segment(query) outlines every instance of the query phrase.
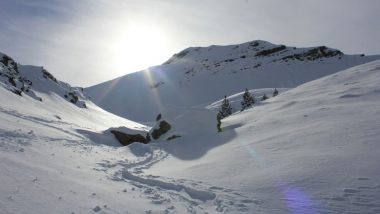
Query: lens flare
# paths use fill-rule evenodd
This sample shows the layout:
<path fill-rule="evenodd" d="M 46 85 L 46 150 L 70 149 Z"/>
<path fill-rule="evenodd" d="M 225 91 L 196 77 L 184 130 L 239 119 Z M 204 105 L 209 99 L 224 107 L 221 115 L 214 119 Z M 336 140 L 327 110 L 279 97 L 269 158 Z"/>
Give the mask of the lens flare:
<path fill-rule="evenodd" d="M 110 82 L 112 83 L 100 93 L 99 92 L 99 97 L 97 102 L 102 102 L 104 98 L 106 98 L 110 91 L 117 86 L 121 78 L 117 78 L 119 79 L 116 79 Z"/>
<path fill-rule="evenodd" d="M 311 214 L 315 213 L 313 210 L 313 205 L 312 201 L 308 195 L 304 192 L 298 188 L 281 182 L 279 186 L 284 197 L 285 202 L 288 209 L 292 214 L 303 214 L 308 213 L 306 214 Z"/>

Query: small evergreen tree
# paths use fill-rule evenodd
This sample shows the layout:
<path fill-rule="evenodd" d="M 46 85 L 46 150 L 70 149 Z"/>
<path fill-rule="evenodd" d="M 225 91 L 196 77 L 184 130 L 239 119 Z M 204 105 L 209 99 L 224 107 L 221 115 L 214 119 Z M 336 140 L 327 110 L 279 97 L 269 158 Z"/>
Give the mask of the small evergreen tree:
<path fill-rule="evenodd" d="M 221 120 L 223 117 L 221 113 L 221 111 L 219 111 L 217 115 L 217 128 L 218 132 L 222 132 L 221 125 Z"/>
<path fill-rule="evenodd" d="M 243 101 L 241 103 L 242 107 L 241 111 L 245 110 L 246 108 L 251 107 L 255 102 L 253 94 L 252 96 L 251 93 L 247 90 L 249 89 L 245 89 L 245 91 L 243 95 Z"/>
<path fill-rule="evenodd" d="M 274 92 L 273 93 L 273 97 L 277 96 L 279 93 L 277 89 L 275 88 Z"/>
<path fill-rule="evenodd" d="M 265 95 L 267 94 L 264 94 L 262 98 L 262 102 L 263 101 L 267 99 L 269 98 Z"/>
<path fill-rule="evenodd" d="M 232 108 L 229 102 L 229 101 L 226 96 L 225 96 L 221 106 L 221 110 L 219 111 L 222 117 L 223 118 L 227 117 L 232 114 Z"/>

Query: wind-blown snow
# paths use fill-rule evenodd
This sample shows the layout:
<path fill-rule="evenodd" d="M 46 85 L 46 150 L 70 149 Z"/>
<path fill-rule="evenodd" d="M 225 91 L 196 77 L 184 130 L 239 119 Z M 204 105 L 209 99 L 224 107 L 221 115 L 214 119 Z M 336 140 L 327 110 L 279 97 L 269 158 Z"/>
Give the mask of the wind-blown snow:
<path fill-rule="evenodd" d="M 109 112 L 140 122 L 153 121 L 157 114 L 167 110 L 173 111 L 194 106 L 202 106 L 228 95 L 234 94 L 242 91 L 246 88 L 252 89 L 269 88 L 292 88 L 301 84 L 339 71 L 344 69 L 380 58 L 379 56 L 345 55 L 340 51 L 322 46 L 310 48 L 299 48 L 276 45 L 263 41 L 254 41 L 238 45 L 189 48 L 175 55 L 162 65 L 152 67 L 146 70 L 126 75 L 122 77 L 90 87 L 85 89 L 92 101 Z"/>

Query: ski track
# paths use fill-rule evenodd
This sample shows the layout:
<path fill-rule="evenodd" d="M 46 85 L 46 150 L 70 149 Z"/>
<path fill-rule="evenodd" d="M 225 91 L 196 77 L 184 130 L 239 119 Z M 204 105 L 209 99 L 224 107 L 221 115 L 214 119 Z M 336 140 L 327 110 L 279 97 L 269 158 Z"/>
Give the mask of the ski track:
<path fill-rule="evenodd" d="M 253 210 L 258 211 L 263 201 L 259 200 L 253 200 L 241 194 L 234 190 L 222 187 L 213 186 L 200 181 L 187 180 L 183 179 L 177 179 L 145 174 L 144 170 L 148 169 L 155 164 L 166 159 L 169 155 L 164 151 L 157 148 L 151 147 L 151 149 L 144 157 L 140 158 L 136 161 L 131 161 L 125 160 L 112 163 L 107 160 L 97 164 L 101 167 L 94 170 L 106 172 L 110 179 L 116 181 L 126 182 L 136 187 L 135 191 L 139 191 L 141 196 L 151 201 L 152 204 L 158 205 L 158 210 L 147 210 L 146 213 L 181 213 L 184 209 L 188 213 L 246 213 Z M 162 210 L 163 206 L 166 209 Z"/>
<path fill-rule="evenodd" d="M 0 107 L 0 111 L 14 117 L 18 120 L 22 119 L 25 120 L 36 123 L 43 126 L 54 129 L 58 131 L 63 132 L 67 134 L 82 140 L 83 140 L 87 139 L 80 135 L 66 130 L 59 126 L 60 125 L 64 125 L 70 127 L 76 127 L 77 125 L 72 123 L 68 123 L 63 121 L 58 120 L 50 120 L 46 118 L 31 116 L 24 115 L 14 110 L 8 109 L 7 109 Z M 58 126 L 51 125 L 54 124 Z"/>

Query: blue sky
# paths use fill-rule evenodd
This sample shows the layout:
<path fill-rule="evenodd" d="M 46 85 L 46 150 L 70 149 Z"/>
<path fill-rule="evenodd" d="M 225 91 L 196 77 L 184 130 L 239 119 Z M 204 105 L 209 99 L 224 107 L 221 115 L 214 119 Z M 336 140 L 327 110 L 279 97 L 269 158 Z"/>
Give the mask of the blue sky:
<path fill-rule="evenodd" d="M 275 43 L 302 47 L 324 45 L 339 49 L 348 54 L 360 53 L 371 54 L 380 54 L 380 11 L 380 1 L 375 0 L 225 0 L 0 0 L 0 51 L 8 54 L 21 63 L 43 66 L 60 79 L 75 85 L 90 86 L 132 72 L 162 63 L 172 55 L 190 46 L 200 46 L 236 44 L 258 39 L 266 40 Z"/>

